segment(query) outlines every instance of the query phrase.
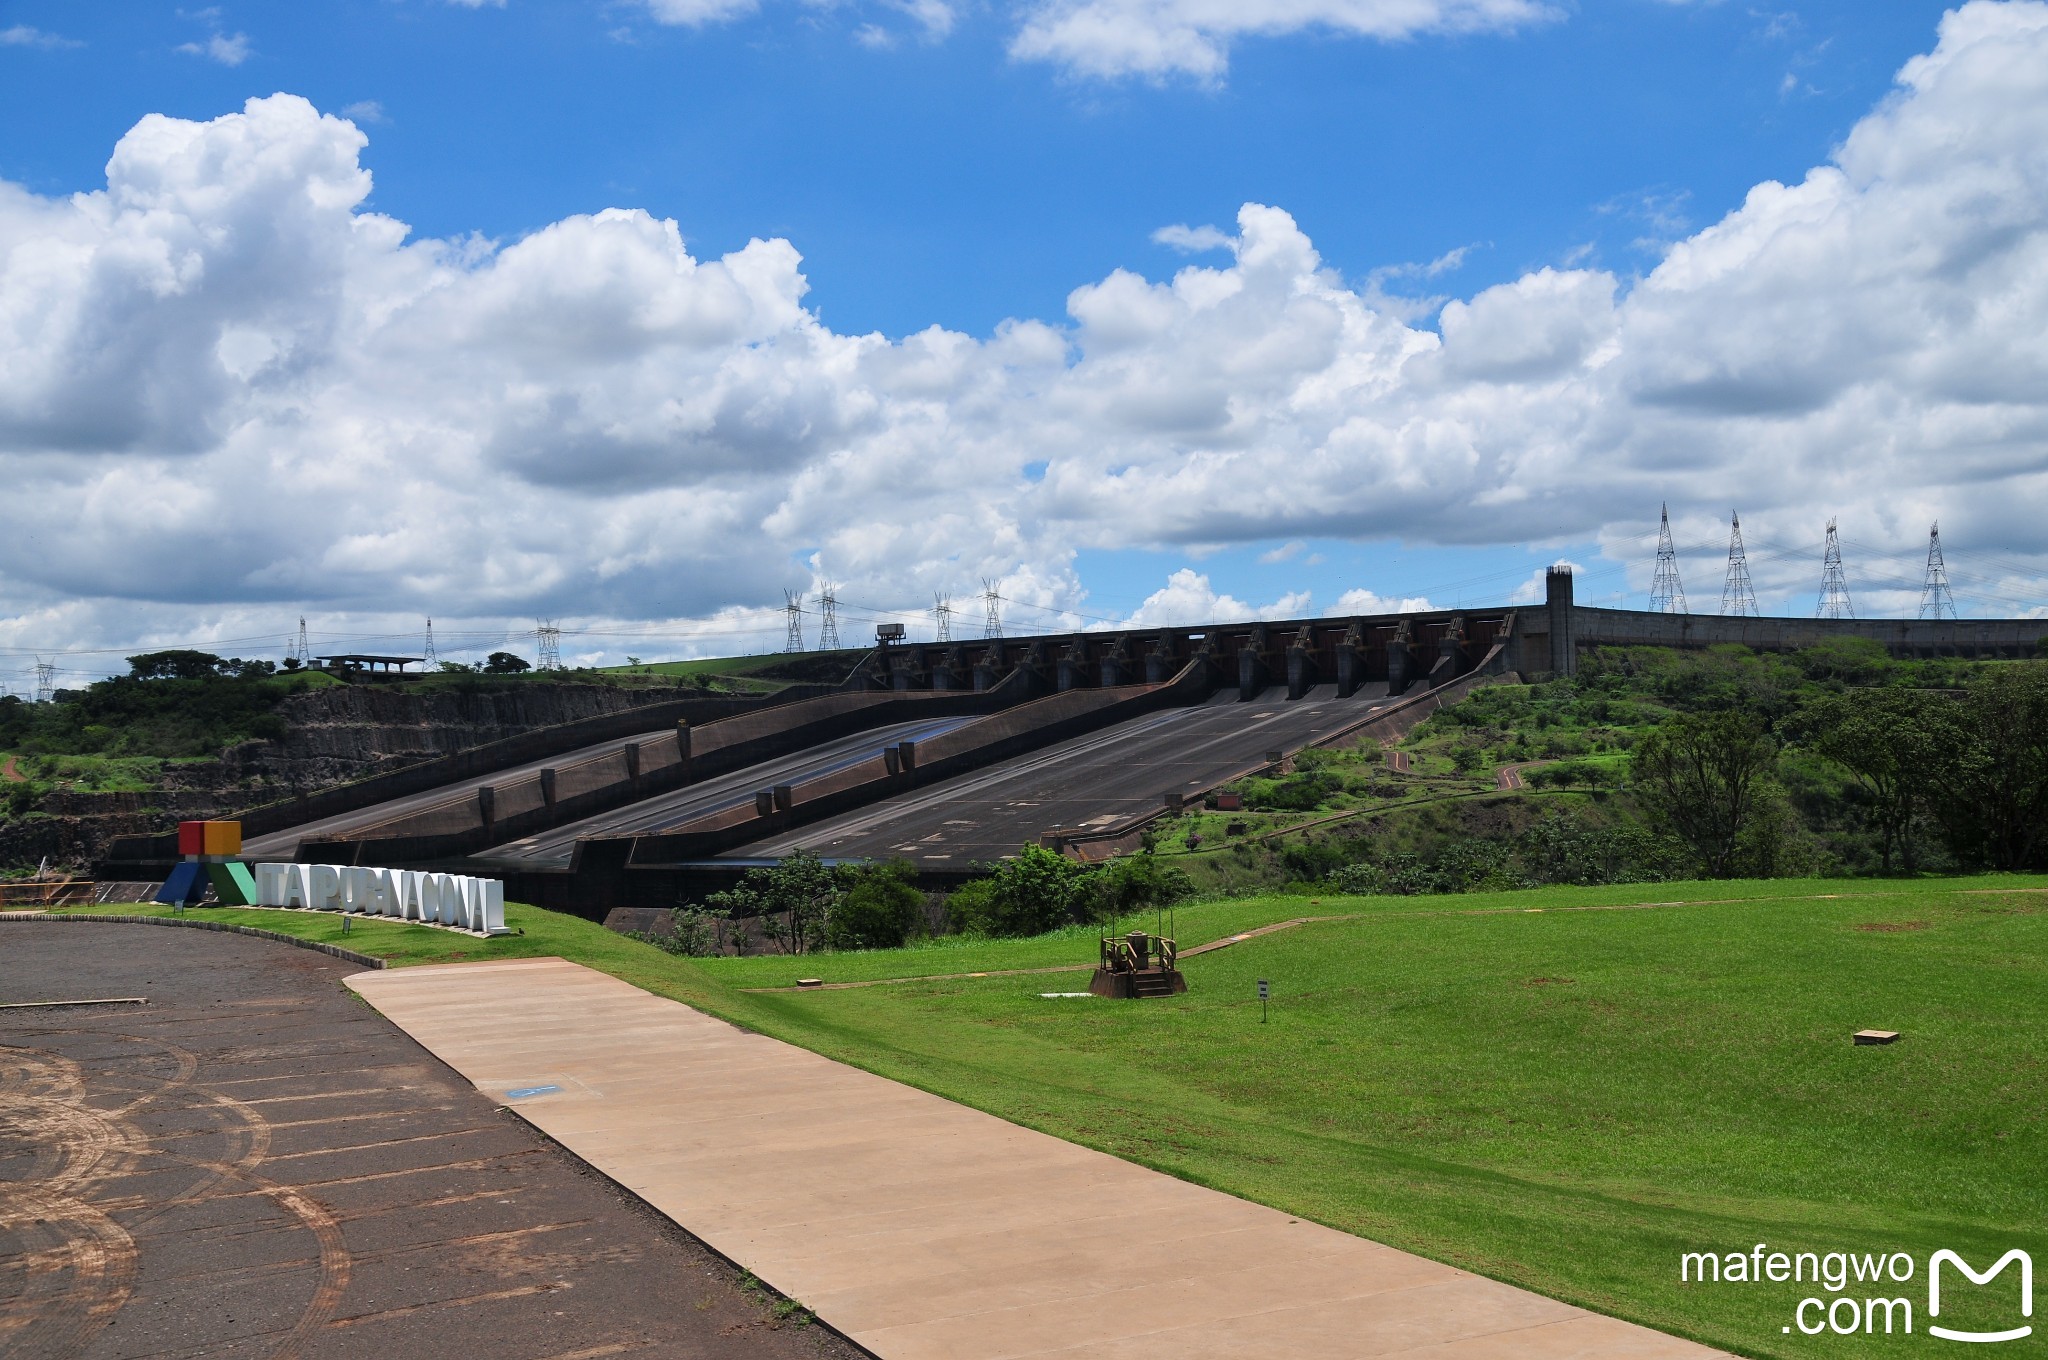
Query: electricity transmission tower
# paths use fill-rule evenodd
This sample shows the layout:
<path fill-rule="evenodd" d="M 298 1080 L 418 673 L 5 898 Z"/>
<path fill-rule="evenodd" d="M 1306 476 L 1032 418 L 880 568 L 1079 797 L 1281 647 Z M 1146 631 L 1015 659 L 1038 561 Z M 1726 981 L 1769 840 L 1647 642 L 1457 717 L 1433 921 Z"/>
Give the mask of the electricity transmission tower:
<path fill-rule="evenodd" d="M 1959 616 L 1947 581 L 1937 522 L 1931 528 L 1925 582 L 1919 608 L 1919 618 L 1955 619 Z"/>
<path fill-rule="evenodd" d="M 299 621 L 297 638 L 292 651 L 287 654 L 303 666 L 310 665 L 311 658 L 306 619 L 302 616 Z"/>
<path fill-rule="evenodd" d="M 948 594 L 935 593 L 933 612 L 936 624 L 936 642 L 945 643 L 952 641 L 951 623 L 953 611 Z"/>
<path fill-rule="evenodd" d="M 828 582 L 821 585 L 819 600 L 821 620 L 819 638 L 819 650 L 834 651 L 841 649 L 836 620 L 836 588 Z"/>
<path fill-rule="evenodd" d="M 1660 535 L 1650 605 L 1651 612 L 1685 614 L 1690 612 L 1679 576 L 1674 546 L 1668 520 L 1668 505 L 1660 508 Z"/>
<path fill-rule="evenodd" d="M 35 665 L 36 681 L 35 703 L 47 703 L 54 701 L 56 667 L 54 663 L 42 662 L 39 657 Z"/>
<path fill-rule="evenodd" d="M 986 609 L 984 631 L 984 639 L 1000 639 L 1003 635 L 999 605 L 1000 599 L 996 582 L 988 578 L 983 578 L 983 595 Z"/>
<path fill-rule="evenodd" d="M 546 671 L 558 671 L 562 669 L 559 654 L 559 642 L 560 628 L 551 620 L 537 620 L 538 669 Z"/>
<path fill-rule="evenodd" d="M 801 593 L 785 589 L 786 607 L 786 629 L 785 652 L 796 653 L 803 651 L 801 616 Z"/>
<path fill-rule="evenodd" d="M 1738 513 L 1733 516 L 1728 565 L 1721 610 L 1723 616 L 1760 616 L 1751 583 L 1746 560 Z"/>
<path fill-rule="evenodd" d="M 1851 619 L 1855 617 L 1847 588 L 1841 557 L 1836 521 L 1831 518 L 1826 529 L 1823 581 L 1815 618 Z"/>
<path fill-rule="evenodd" d="M 423 653 L 423 670 L 431 671 L 437 668 L 439 660 L 434 638 L 431 617 L 426 620 L 426 629 Z"/>

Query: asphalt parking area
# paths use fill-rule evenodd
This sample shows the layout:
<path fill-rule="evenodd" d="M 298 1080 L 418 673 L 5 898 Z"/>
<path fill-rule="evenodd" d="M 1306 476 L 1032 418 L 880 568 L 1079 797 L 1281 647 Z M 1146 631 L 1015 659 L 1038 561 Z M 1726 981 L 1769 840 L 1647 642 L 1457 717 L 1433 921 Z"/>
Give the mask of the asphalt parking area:
<path fill-rule="evenodd" d="M 0 1012 L 0 1354 L 28 1357 L 487 1356 L 492 1360 L 591 1360 L 609 1356 L 850 1357 L 865 1354 L 821 1328 L 787 1318 L 716 1255 L 484 1097 L 338 983 L 353 965 L 281 944 L 221 933 L 126 925 L 10 924 L 0 929 L 0 1002 L 144 996 L 147 1004 Z"/>

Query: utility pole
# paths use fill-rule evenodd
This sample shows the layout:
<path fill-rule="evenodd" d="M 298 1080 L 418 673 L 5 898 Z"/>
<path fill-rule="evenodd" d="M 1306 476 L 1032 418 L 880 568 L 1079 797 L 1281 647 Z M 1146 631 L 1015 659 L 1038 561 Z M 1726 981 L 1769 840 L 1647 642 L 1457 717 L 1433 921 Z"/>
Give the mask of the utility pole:
<path fill-rule="evenodd" d="M 1000 598 L 996 581 L 989 578 L 982 578 L 984 600 L 986 609 L 984 631 L 984 639 L 999 639 L 1003 637 L 1000 609 Z"/>
<path fill-rule="evenodd" d="M 1946 574 L 1937 521 L 1930 530 L 1930 539 L 1925 582 L 1918 612 L 1921 619 L 1956 619 L 1958 615 Z"/>
<path fill-rule="evenodd" d="M 1836 521 L 1831 518 L 1827 525 L 1824 556 L 1823 582 L 1815 617 L 1829 619 L 1851 619 L 1855 617 L 1847 588 L 1840 550 Z"/>
<path fill-rule="evenodd" d="M 952 641 L 951 622 L 953 611 L 950 601 L 950 596 L 940 593 L 935 593 L 933 610 L 936 626 L 936 641 L 942 644 Z"/>
<path fill-rule="evenodd" d="M 537 625 L 537 668 L 544 671 L 558 671 L 562 669 L 559 654 L 559 627 L 551 620 L 538 620 Z"/>
<path fill-rule="evenodd" d="M 1761 616 L 1754 596 L 1746 561 L 1746 555 L 1737 512 L 1733 517 L 1728 566 L 1721 611 L 1723 616 Z"/>
<path fill-rule="evenodd" d="M 35 665 L 36 679 L 35 703 L 47 703 L 54 701 L 56 667 L 54 663 L 43 662 L 39 657 Z"/>
<path fill-rule="evenodd" d="M 836 589 L 830 582 L 823 582 L 819 599 L 821 621 L 819 639 L 819 650 L 834 651 L 841 649 L 836 621 Z"/>
<path fill-rule="evenodd" d="M 798 653 L 804 650 L 803 645 L 801 619 L 801 593 L 785 589 L 786 636 L 784 649 L 786 653 Z"/>
<path fill-rule="evenodd" d="M 1688 614 L 1689 610 L 1677 568 L 1675 549 L 1669 526 L 1667 506 L 1660 506 L 1660 535 L 1650 605 L 1650 612 Z"/>
<path fill-rule="evenodd" d="M 431 672 L 438 667 L 439 660 L 433 634 L 432 622 L 430 616 L 426 622 L 426 628 L 423 652 L 423 670 Z"/>

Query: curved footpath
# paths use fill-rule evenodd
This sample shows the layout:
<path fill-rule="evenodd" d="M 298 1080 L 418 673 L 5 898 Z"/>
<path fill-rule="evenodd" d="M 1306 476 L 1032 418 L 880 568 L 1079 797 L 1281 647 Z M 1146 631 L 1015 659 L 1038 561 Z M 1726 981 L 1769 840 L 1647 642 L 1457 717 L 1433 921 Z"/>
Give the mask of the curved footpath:
<path fill-rule="evenodd" d="M 476 1085 L 712 1246 L 885 1360 L 1008 1360 L 1013 1357 L 1297 1355 L 1403 1357 L 1606 1357 L 1659 1360 L 1722 1354 L 1209 1190 L 1004 1121 L 723 1022 L 563 959 L 539 959 L 409 968 L 351 976 L 346 983 Z"/>

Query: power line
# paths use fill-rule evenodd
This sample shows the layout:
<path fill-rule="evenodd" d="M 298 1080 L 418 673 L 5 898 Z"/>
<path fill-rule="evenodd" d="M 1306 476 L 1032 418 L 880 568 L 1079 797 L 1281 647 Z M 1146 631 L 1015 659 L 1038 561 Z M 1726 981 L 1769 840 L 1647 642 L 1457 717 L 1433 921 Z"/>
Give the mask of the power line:
<path fill-rule="evenodd" d="M 786 634 L 784 651 L 788 653 L 798 653 L 804 650 L 803 644 L 801 618 L 801 593 L 785 589 Z"/>
<path fill-rule="evenodd" d="M 1815 617 L 1829 619 L 1853 619 L 1855 615 L 1846 585 L 1836 521 L 1832 517 L 1827 524 L 1824 555 L 1823 581 Z"/>
<path fill-rule="evenodd" d="M 1721 615 L 1760 616 L 1750 580 L 1738 513 L 1732 516 L 1732 527 Z"/>
<path fill-rule="evenodd" d="M 1948 580 L 1940 542 L 1938 520 L 1930 529 L 1926 573 L 1918 613 L 1919 618 L 1940 620 L 1945 617 L 1952 620 L 1958 617 Z"/>
<path fill-rule="evenodd" d="M 1676 556 L 1668 519 L 1668 505 L 1660 506 L 1660 526 L 1656 565 L 1649 609 L 1653 612 L 1683 614 L 1690 613 L 1678 571 Z"/>

